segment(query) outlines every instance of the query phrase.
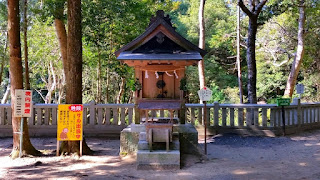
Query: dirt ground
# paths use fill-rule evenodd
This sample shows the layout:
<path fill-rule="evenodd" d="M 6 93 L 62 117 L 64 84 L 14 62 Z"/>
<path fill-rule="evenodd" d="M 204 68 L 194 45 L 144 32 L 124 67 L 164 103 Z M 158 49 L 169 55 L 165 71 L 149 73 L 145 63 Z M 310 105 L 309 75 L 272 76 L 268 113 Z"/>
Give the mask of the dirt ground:
<path fill-rule="evenodd" d="M 56 139 L 52 138 L 32 138 L 31 140 L 35 147 L 47 155 L 40 157 L 27 157 L 20 159 L 11 160 L 8 156 L 12 147 L 12 138 L 0 138 L 0 179 L 109 179 L 159 179 L 174 180 L 179 179 L 183 180 L 208 179 L 227 180 L 236 179 L 249 179 L 256 180 L 269 179 L 273 180 L 284 179 L 292 180 L 299 179 L 320 179 L 320 130 L 297 135 L 282 137 L 271 138 L 261 137 L 243 137 L 235 135 L 218 135 L 208 139 L 208 151 L 207 160 L 202 160 L 192 155 L 182 156 L 182 170 L 168 171 L 136 170 L 135 159 L 132 157 L 119 157 L 119 140 L 114 140 L 98 138 L 88 138 L 87 141 L 90 147 L 95 151 L 95 155 L 91 156 L 84 156 L 80 158 L 73 156 L 61 157 L 55 157 Z M 203 141 L 199 141 L 200 144 L 203 148 Z"/>

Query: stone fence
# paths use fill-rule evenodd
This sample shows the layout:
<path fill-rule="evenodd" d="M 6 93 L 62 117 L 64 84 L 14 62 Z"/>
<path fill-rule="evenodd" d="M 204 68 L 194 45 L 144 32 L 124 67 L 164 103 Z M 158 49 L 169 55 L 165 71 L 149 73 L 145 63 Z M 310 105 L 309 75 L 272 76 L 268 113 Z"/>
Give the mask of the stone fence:
<path fill-rule="evenodd" d="M 284 124 L 282 118 L 282 109 L 273 104 L 221 104 L 217 103 L 211 104 L 207 104 L 207 118 L 208 134 L 225 133 L 239 133 L 255 135 L 263 135 L 270 136 L 281 135 L 283 132 L 283 125 L 285 125 L 286 134 L 296 133 L 301 131 L 320 127 L 320 103 L 302 103 L 298 100 L 296 103 L 285 107 L 285 119 Z M 84 104 L 84 111 L 83 115 L 84 123 L 84 136 L 118 136 L 123 128 L 134 122 L 134 104 L 96 104 L 93 101 L 88 104 Z M 30 136 L 36 137 L 43 136 L 56 136 L 57 120 L 57 104 L 33 104 L 33 110 L 32 117 L 27 120 Z M 185 123 L 193 124 L 198 130 L 200 135 L 203 133 L 204 120 L 203 115 L 203 104 L 186 104 Z M 0 104 L 0 137 L 12 136 L 11 117 L 11 109 L 10 104 Z M 151 111 L 149 115 L 155 118 L 170 117 L 169 112 L 165 111 Z M 174 116 L 177 117 L 179 113 L 175 111 Z"/>

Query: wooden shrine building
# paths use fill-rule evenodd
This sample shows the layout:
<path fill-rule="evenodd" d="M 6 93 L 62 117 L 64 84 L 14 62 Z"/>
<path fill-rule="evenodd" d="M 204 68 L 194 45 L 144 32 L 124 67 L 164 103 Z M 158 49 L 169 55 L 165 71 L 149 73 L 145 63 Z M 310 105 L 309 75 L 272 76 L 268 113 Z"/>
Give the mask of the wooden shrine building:
<path fill-rule="evenodd" d="M 163 109 L 158 106 L 168 106 L 172 105 L 172 102 L 177 102 L 183 98 L 180 89 L 180 80 L 185 77 L 185 70 L 186 66 L 197 65 L 198 61 L 202 60 L 206 52 L 190 42 L 177 33 L 172 25 L 169 15 L 164 16 L 164 11 L 160 10 L 156 12 L 156 16 L 151 18 L 149 26 L 144 33 L 117 51 L 115 53 L 118 60 L 130 66 L 134 67 L 135 71 L 135 76 L 138 84 L 141 85 L 141 89 L 138 89 L 135 95 L 138 103 L 142 103 L 146 101 L 152 101 L 156 103 L 152 104 L 145 104 L 146 107 L 155 106 L 159 107 L 154 109 Z M 139 104 L 139 107 L 143 108 L 144 104 Z M 164 104 L 158 104 L 164 102 Z"/>

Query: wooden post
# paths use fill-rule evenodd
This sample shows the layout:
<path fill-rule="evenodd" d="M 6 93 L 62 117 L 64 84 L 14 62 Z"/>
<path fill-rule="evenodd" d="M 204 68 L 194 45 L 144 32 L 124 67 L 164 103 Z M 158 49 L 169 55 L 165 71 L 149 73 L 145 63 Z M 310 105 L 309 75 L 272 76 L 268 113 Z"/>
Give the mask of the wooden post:
<path fill-rule="evenodd" d="M 82 156 L 82 152 L 83 140 L 80 140 L 80 158 Z"/>

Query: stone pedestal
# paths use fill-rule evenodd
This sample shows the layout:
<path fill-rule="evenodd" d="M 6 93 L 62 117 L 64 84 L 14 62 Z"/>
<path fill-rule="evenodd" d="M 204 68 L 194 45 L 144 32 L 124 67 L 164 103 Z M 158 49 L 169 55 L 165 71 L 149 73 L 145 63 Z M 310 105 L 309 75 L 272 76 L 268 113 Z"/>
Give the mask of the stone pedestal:
<path fill-rule="evenodd" d="M 199 151 L 198 144 L 198 133 L 194 126 L 190 124 L 178 124 L 173 126 L 173 132 L 179 134 L 180 147 L 180 151 L 182 154 L 186 154 L 201 155 L 201 152 Z M 131 124 L 131 125 L 121 131 L 120 138 L 120 154 L 124 154 L 123 155 L 127 154 L 136 155 L 136 154 L 138 150 L 139 136 L 140 132 L 145 132 L 145 126 L 142 124 Z"/>

